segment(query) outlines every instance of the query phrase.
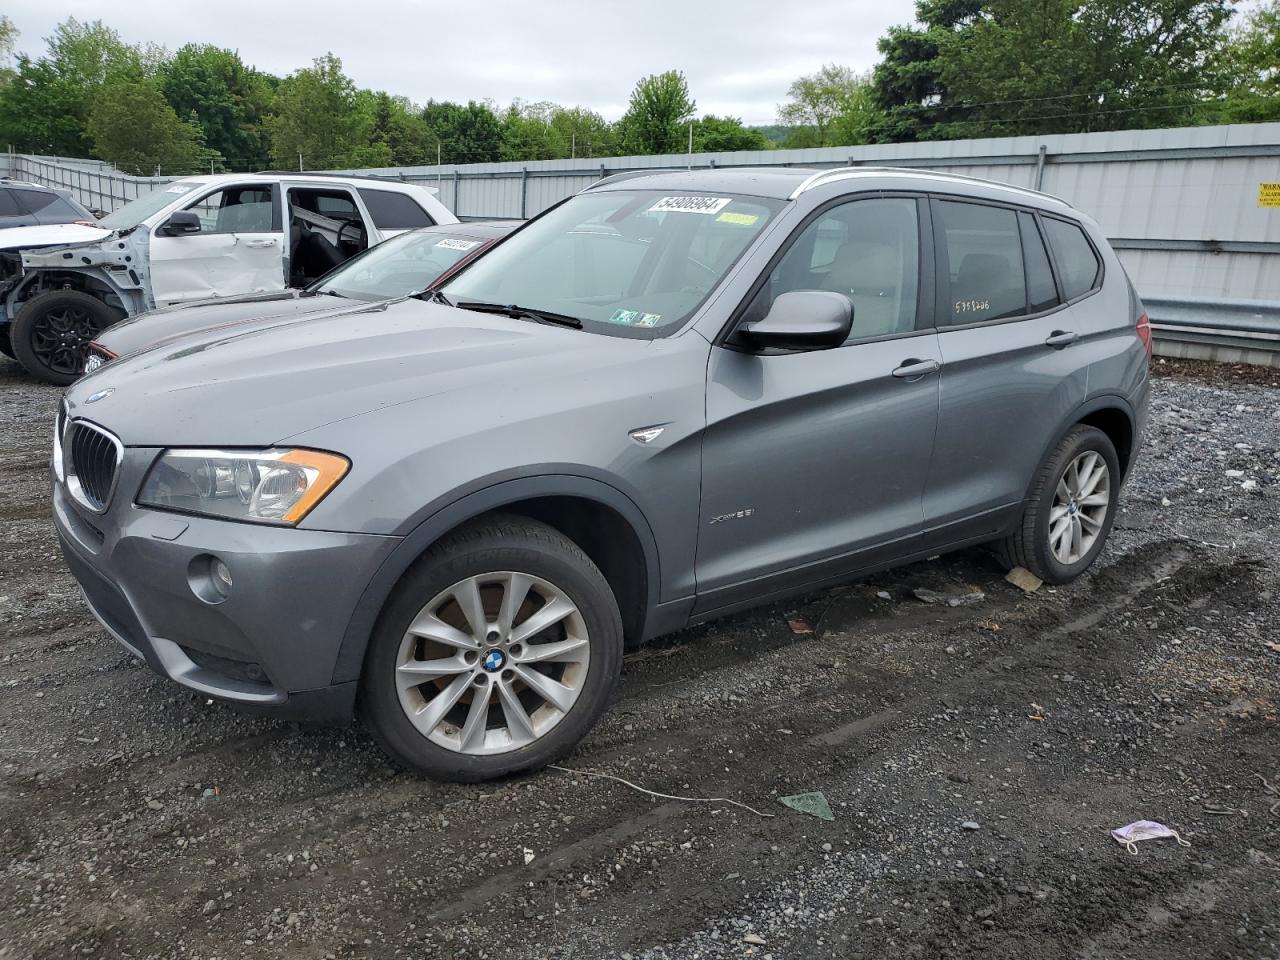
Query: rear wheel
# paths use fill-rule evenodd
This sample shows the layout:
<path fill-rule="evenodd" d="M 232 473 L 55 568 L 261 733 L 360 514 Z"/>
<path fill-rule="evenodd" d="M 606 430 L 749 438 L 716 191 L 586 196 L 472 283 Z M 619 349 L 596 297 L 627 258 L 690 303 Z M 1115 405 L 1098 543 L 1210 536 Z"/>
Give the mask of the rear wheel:
<path fill-rule="evenodd" d="M 362 677 L 362 711 L 387 751 L 402 763 L 438 780 L 477 781 L 542 766 L 566 755 L 602 715 L 621 671 L 622 627 L 616 601 L 603 575 L 574 543 L 546 524 L 512 516 L 495 518 L 464 528 L 431 549 L 405 576 L 387 604 L 372 638 Z"/>
<path fill-rule="evenodd" d="M 1091 565 L 1102 550 L 1113 523 L 1121 478 L 1116 449 L 1107 435 L 1094 427 L 1079 425 L 1068 432 L 1040 468 L 1019 528 L 996 546 L 1007 566 L 1023 566 L 1044 581 L 1058 585 L 1075 579 Z"/>
<path fill-rule="evenodd" d="M 88 344 L 104 329 L 119 320 L 118 312 L 91 295 L 75 290 L 55 290 L 35 296 L 19 309 L 10 329 L 14 356 L 31 375 L 46 382 L 64 386 L 73 382 L 82 375 L 88 355 Z"/>

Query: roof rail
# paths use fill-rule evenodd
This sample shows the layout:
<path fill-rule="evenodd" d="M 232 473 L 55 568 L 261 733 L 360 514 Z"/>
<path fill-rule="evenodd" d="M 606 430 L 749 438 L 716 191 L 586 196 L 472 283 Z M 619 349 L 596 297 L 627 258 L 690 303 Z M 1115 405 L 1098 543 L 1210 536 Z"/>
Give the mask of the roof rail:
<path fill-rule="evenodd" d="M 790 199 L 794 199 L 806 191 L 824 183 L 854 178 L 861 175 L 892 174 L 979 184 L 1004 189 L 1016 193 L 1053 200 L 1068 207 L 1072 206 L 1061 198 L 1038 190 L 987 179 L 919 168 L 880 166 L 848 166 L 819 171 L 806 178 L 791 192 Z"/>
<path fill-rule="evenodd" d="M 583 188 L 582 193 L 601 186 L 650 175 L 655 173 L 686 172 L 686 168 L 674 167 L 653 167 L 616 173 L 604 177 Z"/>
<path fill-rule="evenodd" d="M 265 170 L 253 171 L 244 175 L 251 175 L 295 176 L 342 179 L 365 179 L 386 182 L 409 182 L 403 175 L 383 174 L 354 174 L 335 172 L 322 172 L 279 170 Z"/>

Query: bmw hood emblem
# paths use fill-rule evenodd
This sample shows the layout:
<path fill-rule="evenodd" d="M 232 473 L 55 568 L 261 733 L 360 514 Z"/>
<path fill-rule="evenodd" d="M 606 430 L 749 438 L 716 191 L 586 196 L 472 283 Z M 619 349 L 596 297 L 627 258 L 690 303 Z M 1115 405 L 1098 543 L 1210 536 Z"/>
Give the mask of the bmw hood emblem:
<path fill-rule="evenodd" d="M 112 395 L 117 388 L 109 387 L 102 390 L 95 392 L 85 399 L 84 404 L 91 404 Z"/>
<path fill-rule="evenodd" d="M 506 661 L 506 657 L 503 652 L 497 649 L 490 649 L 483 659 L 483 666 L 486 671 L 491 672 L 496 672 L 502 669 Z"/>

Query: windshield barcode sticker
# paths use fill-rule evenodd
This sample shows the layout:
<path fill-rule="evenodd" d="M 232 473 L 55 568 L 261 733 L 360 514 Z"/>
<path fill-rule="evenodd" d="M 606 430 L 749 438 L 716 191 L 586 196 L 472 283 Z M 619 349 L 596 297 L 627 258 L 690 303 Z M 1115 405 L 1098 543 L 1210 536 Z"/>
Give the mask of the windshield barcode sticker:
<path fill-rule="evenodd" d="M 480 245 L 480 241 L 472 241 L 453 238 L 445 238 L 434 245 L 439 248 L 462 251 L 468 251 Z"/>
<path fill-rule="evenodd" d="M 662 198 L 649 208 L 649 212 L 670 212 L 693 213 L 711 215 L 719 213 L 725 206 L 732 202 L 732 198 L 685 196 L 669 196 Z"/>

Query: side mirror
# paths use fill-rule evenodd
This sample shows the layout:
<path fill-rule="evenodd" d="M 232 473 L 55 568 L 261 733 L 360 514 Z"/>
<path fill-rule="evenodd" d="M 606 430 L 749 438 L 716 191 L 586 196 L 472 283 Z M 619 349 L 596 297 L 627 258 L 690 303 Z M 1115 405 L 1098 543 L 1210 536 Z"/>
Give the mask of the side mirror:
<path fill-rule="evenodd" d="M 199 216 L 193 211 L 175 211 L 164 224 L 162 228 L 165 235 L 172 236 L 179 236 L 199 233 L 201 229 L 201 222 Z"/>
<path fill-rule="evenodd" d="M 774 301 L 768 313 L 763 319 L 746 324 L 740 328 L 741 337 L 754 347 L 798 350 L 815 350 L 836 347 L 845 342 L 851 330 L 853 309 L 848 298 L 835 292 L 812 290 L 800 290 L 782 293 Z"/>

